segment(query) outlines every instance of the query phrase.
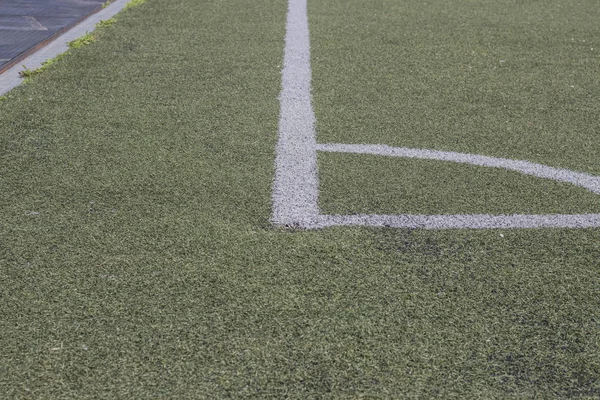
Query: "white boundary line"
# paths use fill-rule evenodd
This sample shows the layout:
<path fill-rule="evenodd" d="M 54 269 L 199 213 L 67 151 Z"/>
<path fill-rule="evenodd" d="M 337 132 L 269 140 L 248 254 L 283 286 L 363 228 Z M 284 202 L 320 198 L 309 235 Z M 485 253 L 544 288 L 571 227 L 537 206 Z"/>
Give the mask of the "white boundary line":
<path fill-rule="evenodd" d="M 317 171 L 315 121 L 311 100 L 311 77 L 308 20 L 305 0 L 290 0 L 288 10 L 282 78 L 282 90 L 279 98 L 280 102 L 279 138 L 276 151 L 276 169 L 273 190 L 273 213 L 272 220 L 275 224 L 301 226 L 309 225 L 318 216 L 318 184 Z"/>
<path fill-rule="evenodd" d="M 0 95 L 5 94 L 24 81 L 19 75 L 20 71 L 24 70 L 24 66 L 30 70 L 34 70 L 42 66 L 43 62 L 55 57 L 69 49 L 68 43 L 86 34 L 86 32 L 91 32 L 95 29 L 95 25 L 102 20 L 106 20 L 111 18 L 124 8 L 130 0 L 116 0 L 105 8 L 90 16 L 75 26 L 63 33 L 48 44 L 24 59 L 18 64 L 8 69 L 0 75 Z"/>
<path fill-rule="evenodd" d="M 400 148 L 383 145 L 351 144 L 316 144 L 314 112 L 311 103 L 311 83 L 310 48 L 306 0 L 289 0 L 286 30 L 284 62 L 280 100 L 279 140 L 277 146 L 275 179 L 273 189 L 273 211 L 272 222 L 277 225 L 315 229 L 340 225 L 385 226 L 403 228 L 441 229 L 462 228 L 488 229 L 493 228 L 581 228 L 600 227 L 600 214 L 512 215 L 465 214 L 453 215 L 379 215 L 375 214 L 341 215 L 323 215 L 318 212 L 318 186 L 317 151 L 350 153 L 438 160 L 513 170 L 524 174 L 571 183 L 600 195 L 600 177 L 578 172 L 556 168 L 521 160 L 514 160 L 470 154 L 421 149 Z"/>
<path fill-rule="evenodd" d="M 580 214 L 532 215 L 525 215 L 519 214 L 507 215 L 469 214 L 445 215 L 396 215 L 358 214 L 356 215 L 320 215 L 309 224 L 301 226 L 310 229 L 315 229 L 336 226 L 372 226 L 402 228 L 440 229 L 483 229 L 506 228 L 591 228 L 600 227 L 600 214 Z"/>

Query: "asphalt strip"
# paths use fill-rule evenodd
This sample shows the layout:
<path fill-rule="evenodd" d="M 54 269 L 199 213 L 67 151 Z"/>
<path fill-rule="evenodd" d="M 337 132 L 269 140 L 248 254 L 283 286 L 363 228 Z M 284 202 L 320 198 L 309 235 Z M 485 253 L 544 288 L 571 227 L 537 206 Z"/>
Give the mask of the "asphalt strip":
<path fill-rule="evenodd" d="M 54 58 L 69 49 L 68 43 L 90 32 L 94 31 L 96 24 L 102 20 L 107 20 L 111 18 L 124 8 L 130 0 L 116 0 L 105 8 L 90 16 L 65 32 L 43 47 L 31 54 L 16 65 L 8 69 L 0 75 L 0 94 L 1 96 L 20 84 L 24 79 L 20 77 L 19 72 L 25 69 L 35 70 L 41 67 L 44 61 Z"/>
<path fill-rule="evenodd" d="M 273 199 L 272 224 L 297 228 L 316 229 L 334 226 L 382 226 L 402 228 L 445 229 L 467 228 L 472 229 L 511 228 L 585 228 L 600 227 L 600 214 L 497 215 L 479 214 L 433 215 L 411 215 L 407 214 L 389 215 L 367 214 L 343 215 L 325 215 L 319 213 L 318 202 L 319 190 L 317 156 L 317 151 L 350 153 L 437 160 L 470 164 L 483 167 L 502 168 L 542 178 L 571 183 L 600 195 L 600 177 L 525 161 L 491 157 L 487 156 L 434 150 L 393 147 L 381 144 L 317 144 L 315 126 L 316 121 L 311 101 L 311 77 L 309 32 L 306 0 L 289 0 L 288 8 L 280 101 L 280 115 L 275 165 L 276 169 L 273 187 Z"/>

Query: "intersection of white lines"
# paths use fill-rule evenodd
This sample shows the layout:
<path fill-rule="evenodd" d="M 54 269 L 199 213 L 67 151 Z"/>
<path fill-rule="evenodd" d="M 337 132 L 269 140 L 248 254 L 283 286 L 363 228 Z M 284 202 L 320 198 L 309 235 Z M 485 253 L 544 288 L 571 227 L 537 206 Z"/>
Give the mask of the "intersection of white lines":
<path fill-rule="evenodd" d="M 307 11 L 307 0 L 289 0 L 280 104 L 279 136 L 276 152 L 276 169 L 273 190 L 273 209 L 272 222 L 277 225 L 312 229 L 341 225 L 384 226 L 403 228 L 443 229 L 454 228 L 579 228 L 600 227 L 600 214 L 497 215 L 479 214 L 432 215 L 416 215 L 402 214 L 388 215 L 374 214 L 334 215 L 320 214 L 318 204 L 319 188 L 317 164 L 317 151 L 349 153 L 436 160 L 511 170 L 524 174 L 569 183 L 586 189 L 600 196 L 600 177 L 584 173 L 561 169 L 521 160 L 515 160 L 470 154 L 422 149 L 404 148 L 370 144 L 317 144 L 314 113 L 311 102 L 311 78 L 309 33 Z"/>

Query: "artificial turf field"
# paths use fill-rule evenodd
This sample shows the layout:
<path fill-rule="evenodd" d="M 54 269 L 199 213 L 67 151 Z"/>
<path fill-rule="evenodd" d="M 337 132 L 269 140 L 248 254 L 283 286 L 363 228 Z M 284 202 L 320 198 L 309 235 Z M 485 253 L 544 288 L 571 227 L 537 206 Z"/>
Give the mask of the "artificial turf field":
<path fill-rule="evenodd" d="M 599 175 L 600 64 L 600 12 L 594 1 L 576 3 L 552 1 L 390 1 L 328 1 L 311 3 L 311 19 L 315 109 L 318 126 L 318 140 L 322 142 L 367 143 L 462 152 L 529 161 Z M 329 153 L 320 155 L 322 192 L 321 208 L 330 213 L 368 212 L 393 213 L 561 213 L 599 212 L 600 204 L 597 194 L 567 184 L 506 171 L 430 160 L 382 159 L 375 161 L 373 157 Z"/>
<path fill-rule="evenodd" d="M 150 1 L 119 14 L 115 25 L 97 30 L 97 42 L 75 49 L 0 101 L 0 398 L 218 398 L 222 397 L 295 398 L 600 398 L 600 229 L 400 229 L 381 227 L 334 227 L 318 230 L 290 229 L 271 224 L 272 194 L 287 3 L 280 0 Z M 600 16 L 594 1 L 496 1 L 310 0 L 308 5 L 316 128 L 320 142 L 378 143 L 521 159 L 600 176 L 600 122 Z M 500 170 L 442 162 L 341 154 L 319 153 L 319 208 L 332 213 L 384 212 L 439 213 L 598 213 L 598 196 L 576 186 Z"/>

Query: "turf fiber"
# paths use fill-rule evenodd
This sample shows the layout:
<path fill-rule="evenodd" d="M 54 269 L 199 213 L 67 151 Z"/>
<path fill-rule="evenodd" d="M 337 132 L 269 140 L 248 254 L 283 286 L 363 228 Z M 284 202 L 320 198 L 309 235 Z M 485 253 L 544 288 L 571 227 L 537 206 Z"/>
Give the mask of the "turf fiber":
<path fill-rule="evenodd" d="M 352 397 L 405 398 L 597 398 L 600 394 L 600 229 L 471 230 L 428 231 L 378 228 L 337 228 L 309 231 L 275 228 L 269 223 L 286 5 L 283 0 L 150 1 L 122 12 L 114 25 L 100 29 L 96 43 L 73 50 L 0 102 L 0 393 L 7 398 L 329 398 Z M 316 38 L 327 29 L 322 22 L 338 22 L 340 1 L 309 2 L 315 54 L 315 105 L 321 135 L 332 138 L 343 133 L 327 129 L 334 106 L 326 102 L 324 83 L 335 77 L 317 65 L 326 42 Z M 592 156 L 597 140 L 587 135 L 573 138 L 574 146 L 587 139 L 588 146 L 580 146 L 581 161 L 547 146 L 533 161 L 598 173 L 598 164 Z M 578 1 L 567 8 L 578 17 L 572 29 L 583 30 L 594 14 Z M 540 11 L 556 2 L 514 2 Z M 370 18 L 356 1 L 344 12 Z M 434 132 L 425 140 L 413 135 L 413 144 L 434 146 Z M 407 2 L 372 2 L 391 8 Z M 477 149 L 466 143 L 451 150 Z M 524 71 L 514 70 L 514 79 L 523 79 Z M 501 149 L 499 138 L 487 149 Z M 483 135 L 474 146 L 487 146 Z M 587 207 L 588 198 L 572 207 Z M 481 21 L 480 32 L 486 32 L 487 21 Z M 506 40 L 519 40 L 510 30 Z M 344 67 L 335 76 L 352 73 Z"/>
<path fill-rule="evenodd" d="M 600 109 L 600 11 L 595 0 L 573 1 L 544 0 L 538 1 L 509 0 L 451 1 L 391 0 L 358 1 L 326 0 L 309 4 L 315 108 L 320 142 L 363 143 L 381 143 L 393 146 L 437 149 L 524 160 L 600 175 L 600 143 L 597 138 Z"/>
<path fill-rule="evenodd" d="M 373 213 L 382 214 L 568 214 L 600 212 L 599 195 L 571 184 L 524 175 L 520 173 L 497 168 L 487 168 L 449 162 L 373 156 L 324 153 L 319 155 L 320 187 L 320 202 L 322 211 L 331 214 Z"/>

